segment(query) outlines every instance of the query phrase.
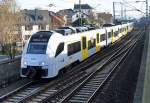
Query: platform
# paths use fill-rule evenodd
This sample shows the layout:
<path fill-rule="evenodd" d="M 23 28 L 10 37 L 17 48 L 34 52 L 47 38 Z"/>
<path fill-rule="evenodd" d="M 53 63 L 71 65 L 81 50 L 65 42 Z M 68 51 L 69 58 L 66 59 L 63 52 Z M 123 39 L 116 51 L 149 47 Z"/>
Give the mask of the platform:
<path fill-rule="evenodd" d="M 144 48 L 142 58 L 141 65 L 138 78 L 136 89 L 134 97 L 134 99 L 133 103 L 150 103 L 150 30 L 147 30 L 146 37 L 144 44 Z"/>

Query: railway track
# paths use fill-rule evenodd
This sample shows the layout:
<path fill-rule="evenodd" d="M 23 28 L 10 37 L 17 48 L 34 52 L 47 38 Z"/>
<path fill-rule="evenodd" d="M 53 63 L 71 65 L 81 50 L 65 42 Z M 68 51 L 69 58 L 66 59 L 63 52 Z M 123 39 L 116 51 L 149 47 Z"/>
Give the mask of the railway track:
<path fill-rule="evenodd" d="M 37 84 L 36 84 L 32 81 L 29 82 L 21 87 L 16 89 L 16 90 L 13 91 L 1 97 L 0 96 L 0 101 L 4 103 L 14 103 L 20 101 L 25 97 L 29 95 L 34 93 L 37 89 L 38 89 L 43 85 Z M 5 99 L 5 102 L 2 101 Z"/>
<path fill-rule="evenodd" d="M 84 60 L 82 64 L 81 62 L 81 66 L 80 64 L 78 65 L 74 68 L 71 68 L 73 69 L 69 71 L 72 71 L 68 74 L 70 74 L 75 68 L 78 73 L 77 69 L 78 70 L 79 68 L 79 72 L 81 70 L 86 70 L 86 68 L 91 67 L 93 65 L 94 65 L 99 62 L 103 60 L 104 62 L 106 57 L 107 58 L 113 54 L 118 50 L 123 48 L 127 45 L 128 45 L 130 41 L 136 37 L 135 33 L 136 34 L 139 34 L 142 29 L 141 30 L 133 32 L 132 35 L 128 35 L 123 37 L 120 42 L 120 40 L 118 40 L 115 45 L 116 46 L 118 47 L 116 48 L 114 48 L 114 45 L 110 45 L 110 47 L 102 50 L 102 51 L 94 55 L 89 59 L 88 58 L 85 62 Z M 96 58 L 99 57 L 101 58 Z"/>
<path fill-rule="evenodd" d="M 32 82 L 27 85 L 26 85 L 22 88 L 19 89 L 14 92 L 13 92 L 6 96 L 1 99 L 1 102 L 4 103 L 21 103 L 25 101 L 25 100 L 30 98 L 33 94 L 35 95 L 37 93 L 41 93 L 39 92 L 46 90 L 44 89 L 48 88 L 48 92 L 47 90 L 45 94 L 44 93 L 42 94 L 46 96 L 47 93 L 52 94 L 55 92 L 57 92 L 57 89 L 64 86 L 65 83 L 66 85 L 66 82 L 70 82 L 70 85 L 74 83 L 76 83 L 79 81 L 77 80 L 82 80 L 82 77 L 83 79 L 86 75 L 86 73 L 80 72 L 79 74 L 75 75 L 70 78 L 66 79 L 68 78 L 63 78 L 63 80 L 60 80 L 46 84 L 38 85 L 40 84 L 33 84 Z M 71 84 L 72 79 L 76 79 L 76 81 L 75 81 L 72 83 Z"/>
<path fill-rule="evenodd" d="M 97 93 L 111 77 L 115 71 L 123 62 L 124 61 L 125 61 L 127 55 L 132 52 L 132 50 L 136 47 L 134 46 L 138 43 L 136 42 L 142 37 L 140 36 L 129 48 L 124 54 L 118 62 L 110 71 L 111 72 L 107 72 L 107 71 L 102 73 L 102 72 L 99 71 L 103 68 L 101 67 L 96 71 L 93 73 L 85 80 L 78 86 L 69 94 L 63 99 L 59 102 L 62 103 L 88 103 L 92 102 L 93 99 Z M 106 62 L 112 61 L 110 59 L 113 59 L 111 58 Z M 105 66 L 104 64 L 103 66 Z"/>
<path fill-rule="evenodd" d="M 103 56 L 104 57 L 100 59 L 96 59 L 96 62 L 95 61 L 91 63 L 89 63 L 89 65 L 82 67 L 79 68 L 75 71 L 72 70 L 67 73 L 70 76 L 67 76 L 54 82 L 46 84 L 47 85 L 41 85 L 43 86 L 39 85 L 37 86 L 31 85 L 32 83 L 25 86 L 14 91 L 10 93 L 5 96 L 1 97 L 0 100 L 4 103 L 19 103 L 26 102 L 28 103 L 30 100 L 30 103 L 35 102 L 35 103 L 37 102 L 41 102 L 43 100 L 47 100 L 47 98 L 54 96 L 54 95 L 59 93 L 64 90 L 66 90 L 71 87 L 72 87 L 72 89 L 76 87 L 79 84 L 77 83 L 81 83 L 87 76 L 88 75 L 90 75 L 86 72 L 81 71 L 84 69 L 84 70 L 94 64 L 104 58 L 108 57 L 114 52 L 115 52 L 120 49 L 119 48 L 113 51 L 110 52 L 112 53 Z M 77 74 L 75 73 L 79 74 L 73 76 L 73 74 Z M 24 94 L 21 93 L 26 93 Z M 69 77 L 71 78 L 68 78 Z"/>
<path fill-rule="evenodd" d="M 50 102 L 55 102 L 58 100 L 56 99 L 60 100 L 58 98 L 62 97 L 59 95 L 61 95 L 66 91 L 68 91 L 69 92 L 73 87 L 77 85 L 78 84 L 73 83 L 75 84 L 71 85 L 64 86 L 64 88 L 60 89 L 56 92 L 52 94 L 51 93 L 47 93 L 48 90 L 46 90 L 43 92 L 39 93 L 35 96 L 34 97 L 34 98 L 29 99 L 31 100 L 27 100 L 24 102 L 28 103 L 32 103 L 35 102 L 33 103 L 43 102 L 52 101 Z M 111 59 L 114 58 L 114 59 L 118 58 L 116 57 L 122 54 L 121 53 L 122 53 L 129 49 L 129 47 L 125 47 L 127 48 L 121 52 L 120 53 L 120 48 L 118 51 L 119 52 L 117 52 L 113 55 L 109 58 Z M 71 84 L 69 82 L 66 84 Z M 56 100 L 54 100 L 55 98 Z M 46 94 L 48 95 L 45 95 Z"/>
<path fill-rule="evenodd" d="M 108 79 L 116 69 L 125 58 L 132 49 L 133 51 L 133 47 L 135 47 L 135 45 L 139 39 L 137 39 L 134 43 L 124 50 L 122 52 L 118 53 L 115 54 L 111 57 L 99 68 L 86 79 L 78 86 L 68 95 L 63 99 L 63 96 L 62 95 L 64 91 L 65 93 L 67 89 L 70 89 L 68 88 L 61 91 L 58 93 L 56 93 L 50 97 L 42 101 L 42 103 L 44 102 L 45 103 L 54 103 L 58 102 L 65 103 L 69 103 L 73 102 L 78 103 L 86 103 L 92 100 L 90 99 L 93 98 L 93 97 L 96 93 L 103 85 Z M 114 60 L 115 60 L 117 64 L 113 66 L 115 67 L 111 69 L 109 67 L 107 70 L 105 69 L 110 61 L 111 63 L 113 59 Z M 122 55 L 122 57 L 118 57 L 121 55 Z M 115 59 L 118 58 L 117 60 Z M 32 102 L 34 102 L 33 100 Z M 102 71 L 103 70 L 105 71 Z"/>

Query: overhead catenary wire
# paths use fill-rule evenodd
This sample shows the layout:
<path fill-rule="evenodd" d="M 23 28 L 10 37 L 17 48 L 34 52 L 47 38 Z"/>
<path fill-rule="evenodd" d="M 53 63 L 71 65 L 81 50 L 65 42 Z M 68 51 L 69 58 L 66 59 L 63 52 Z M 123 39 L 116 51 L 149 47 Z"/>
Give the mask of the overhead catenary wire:
<path fill-rule="evenodd" d="M 139 9 L 127 2 L 128 1 L 123 0 L 124 3 L 122 4 L 129 7 L 135 10 L 144 14 L 146 14 L 146 13 Z"/>

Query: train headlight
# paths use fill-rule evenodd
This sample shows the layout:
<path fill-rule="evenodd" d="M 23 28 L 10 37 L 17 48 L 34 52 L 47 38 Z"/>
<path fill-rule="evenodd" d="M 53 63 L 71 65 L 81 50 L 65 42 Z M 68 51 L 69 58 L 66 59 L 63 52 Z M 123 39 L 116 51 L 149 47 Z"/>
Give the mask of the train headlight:
<path fill-rule="evenodd" d="M 46 64 L 43 60 L 43 62 L 40 62 L 40 65 L 44 66 Z"/>
<path fill-rule="evenodd" d="M 27 65 L 27 62 L 24 62 L 24 65 Z"/>

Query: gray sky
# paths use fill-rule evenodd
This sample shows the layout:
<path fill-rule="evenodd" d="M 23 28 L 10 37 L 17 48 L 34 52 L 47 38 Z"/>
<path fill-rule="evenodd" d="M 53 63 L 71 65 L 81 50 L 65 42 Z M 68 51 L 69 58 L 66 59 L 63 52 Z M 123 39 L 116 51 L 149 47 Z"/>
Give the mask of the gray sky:
<path fill-rule="evenodd" d="M 18 5 L 22 8 L 20 9 L 32 9 L 36 8 L 47 9 L 52 11 L 56 11 L 55 12 L 61 9 L 64 9 L 73 8 L 74 4 L 76 4 L 80 1 L 78 0 L 17 0 Z M 123 0 L 81 0 L 81 3 L 85 4 L 86 3 L 90 5 L 98 12 L 108 12 L 112 13 L 114 11 L 112 10 L 113 4 L 112 6 L 113 2 L 113 1 L 118 2 Z M 132 1 L 138 1 L 136 0 L 125 0 L 131 3 L 130 4 L 131 7 L 131 5 L 137 7 L 135 8 L 141 9 L 144 13 L 145 11 L 145 3 L 141 3 L 143 2 L 137 4 L 136 2 L 136 4 Z M 127 12 L 128 15 L 135 16 L 142 16 L 143 14 L 136 12 Z M 49 4 L 52 3 L 57 7 L 48 7 L 48 3 Z M 130 8 L 130 10 L 134 8 L 128 7 L 126 8 L 129 10 Z M 116 9 L 120 9 L 122 7 L 117 6 L 119 7 L 116 7 Z M 143 0 L 139 0 L 141 1 Z M 127 7 L 128 5 L 129 6 L 128 4 Z"/>

